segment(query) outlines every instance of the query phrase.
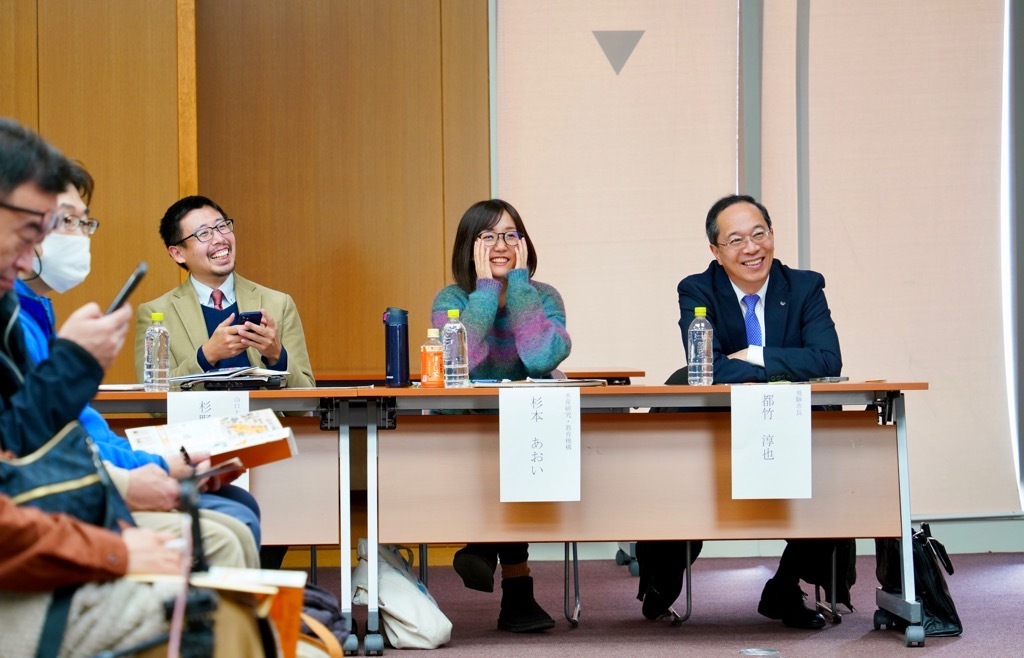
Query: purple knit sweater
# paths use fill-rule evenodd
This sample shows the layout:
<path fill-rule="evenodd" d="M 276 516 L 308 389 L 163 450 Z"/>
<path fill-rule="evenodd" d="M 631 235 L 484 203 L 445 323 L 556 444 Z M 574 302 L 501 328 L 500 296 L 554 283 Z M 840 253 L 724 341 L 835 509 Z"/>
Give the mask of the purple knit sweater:
<path fill-rule="evenodd" d="M 448 309 L 459 309 L 462 321 L 467 327 L 470 379 L 500 379 L 521 380 L 527 377 L 544 377 L 556 368 L 570 354 L 571 342 L 565 328 L 565 310 L 561 297 L 552 286 L 529 279 L 526 269 L 512 269 L 507 276 L 506 307 L 498 308 L 502 282 L 494 279 L 478 279 L 476 290 L 469 295 L 455 284 L 440 291 L 435 298 L 432 311 L 432 325 L 441 329 L 446 322 Z"/>

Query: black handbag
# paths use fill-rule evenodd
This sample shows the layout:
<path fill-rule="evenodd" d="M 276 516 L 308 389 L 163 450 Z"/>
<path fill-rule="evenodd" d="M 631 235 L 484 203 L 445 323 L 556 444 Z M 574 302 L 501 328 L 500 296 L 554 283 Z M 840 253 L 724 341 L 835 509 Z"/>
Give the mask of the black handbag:
<path fill-rule="evenodd" d="M 947 585 L 943 571 L 950 575 L 954 574 L 954 568 L 944 546 L 932 536 L 928 523 L 923 523 L 920 530 L 912 533 L 913 562 L 917 599 L 922 605 L 922 623 L 926 636 L 948 637 L 962 635 L 963 627 Z M 884 591 L 900 595 L 902 590 L 900 566 L 900 539 L 876 539 L 876 576 Z"/>
<path fill-rule="evenodd" d="M 73 421 L 63 428 L 41 447 L 30 454 L 19 457 L 0 456 L 0 492 L 13 500 L 18 505 L 30 505 L 51 513 L 65 513 L 85 522 L 118 532 L 122 522 L 134 526 L 128 507 L 113 484 L 92 439 L 78 421 Z"/>

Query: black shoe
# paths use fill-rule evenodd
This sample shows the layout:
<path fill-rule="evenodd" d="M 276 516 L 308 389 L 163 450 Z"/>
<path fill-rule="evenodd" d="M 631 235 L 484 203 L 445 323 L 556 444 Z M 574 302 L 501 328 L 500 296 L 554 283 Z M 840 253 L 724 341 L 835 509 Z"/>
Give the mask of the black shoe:
<path fill-rule="evenodd" d="M 784 625 L 788 627 L 802 629 L 822 629 L 826 624 L 824 617 L 804 604 L 804 594 L 799 586 L 793 585 L 788 586 L 780 583 L 774 579 L 770 579 L 765 584 L 758 607 L 759 613 L 771 619 L 781 619 Z"/>
<path fill-rule="evenodd" d="M 483 546 L 470 544 L 456 552 L 453 559 L 453 568 L 462 579 L 466 588 L 486 592 L 494 592 L 494 574 L 497 564 L 497 557 L 495 552 L 486 550 Z"/>
<path fill-rule="evenodd" d="M 685 558 L 686 541 L 659 541 L 655 542 L 636 542 L 636 556 L 638 561 L 640 580 L 640 589 L 637 598 L 643 601 L 642 614 L 648 619 L 657 619 L 669 612 L 669 608 L 681 593 L 684 574 L 688 564 Z M 691 553 L 691 563 L 696 556 Z"/>
<path fill-rule="evenodd" d="M 518 633 L 543 631 L 555 627 L 555 622 L 539 605 L 534 598 L 533 589 L 533 579 L 529 576 L 502 579 L 502 593 L 501 606 L 498 622 L 499 629 Z"/>
<path fill-rule="evenodd" d="M 645 618 L 652 620 L 657 619 L 665 615 L 669 614 L 669 608 L 678 596 L 678 589 L 676 595 L 670 598 L 651 585 L 647 589 L 643 598 L 642 613 Z"/>

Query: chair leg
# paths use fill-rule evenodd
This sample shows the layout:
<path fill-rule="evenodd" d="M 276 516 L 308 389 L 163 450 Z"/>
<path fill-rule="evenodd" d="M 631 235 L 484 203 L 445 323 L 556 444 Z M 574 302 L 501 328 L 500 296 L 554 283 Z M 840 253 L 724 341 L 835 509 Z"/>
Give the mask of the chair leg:
<path fill-rule="evenodd" d="M 635 553 L 636 542 L 619 542 L 615 557 L 616 564 L 621 565 L 628 565 L 629 574 L 635 577 L 639 576 L 639 567 Z"/>
<path fill-rule="evenodd" d="M 314 545 L 310 545 L 310 575 L 309 580 L 311 584 L 316 585 L 317 583 L 317 547 Z"/>
<path fill-rule="evenodd" d="M 579 588 L 579 566 L 577 546 L 577 542 L 564 542 L 564 575 L 565 579 L 564 598 L 564 615 L 574 629 L 578 626 L 581 607 Z M 575 601 L 575 605 L 570 607 L 570 561 L 571 564 L 573 579 L 573 589 Z M 570 545 L 572 550 L 571 561 L 570 558 Z"/>

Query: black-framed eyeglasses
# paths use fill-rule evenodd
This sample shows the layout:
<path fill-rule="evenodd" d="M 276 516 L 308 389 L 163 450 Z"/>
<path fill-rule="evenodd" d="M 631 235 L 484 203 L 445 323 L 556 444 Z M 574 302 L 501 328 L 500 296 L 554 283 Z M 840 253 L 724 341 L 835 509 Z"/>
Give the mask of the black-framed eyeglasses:
<path fill-rule="evenodd" d="M 493 231 L 483 231 L 476 236 L 485 246 L 495 246 L 500 237 L 508 247 L 516 247 L 523 236 L 517 231 L 508 231 L 501 233 Z"/>
<path fill-rule="evenodd" d="M 184 237 L 174 244 L 179 245 L 183 243 L 189 239 L 194 237 L 199 243 L 204 243 L 212 239 L 215 231 L 225 235 L 233 232 L 233 219 L 227 218 L 210 227 L 203 227 Z"/>
<path fill-rule="evenodd" d="M 62 222 L 68 213 L 62 209 L 58 208 L 43 212 L 18 206 L 0 201 L 0 207 L 15 212 L 25 213 L 42 218 L 38 225 L 34 225 L 40 234 L 45 235 L 54 229 L 58 224 Z"/>
<path fill-rule="evenodd" d="M 69 232 L 73 232 L 79 230 L 86 235 L 90 236 L 94 234 L 100 224 L 99 220 L 88 216 L 84 216 L 66 215 L 56 228 Z"/>
<path fill-rule="evenodd" d="M 718 246 L 734 250 L 741 248 L 749 241 L 755 244 L 761 244 L 773 234 L 771 229 L 759 229 L 747 237 L 735 237 L 725 243 L 714 243 Z"/>

